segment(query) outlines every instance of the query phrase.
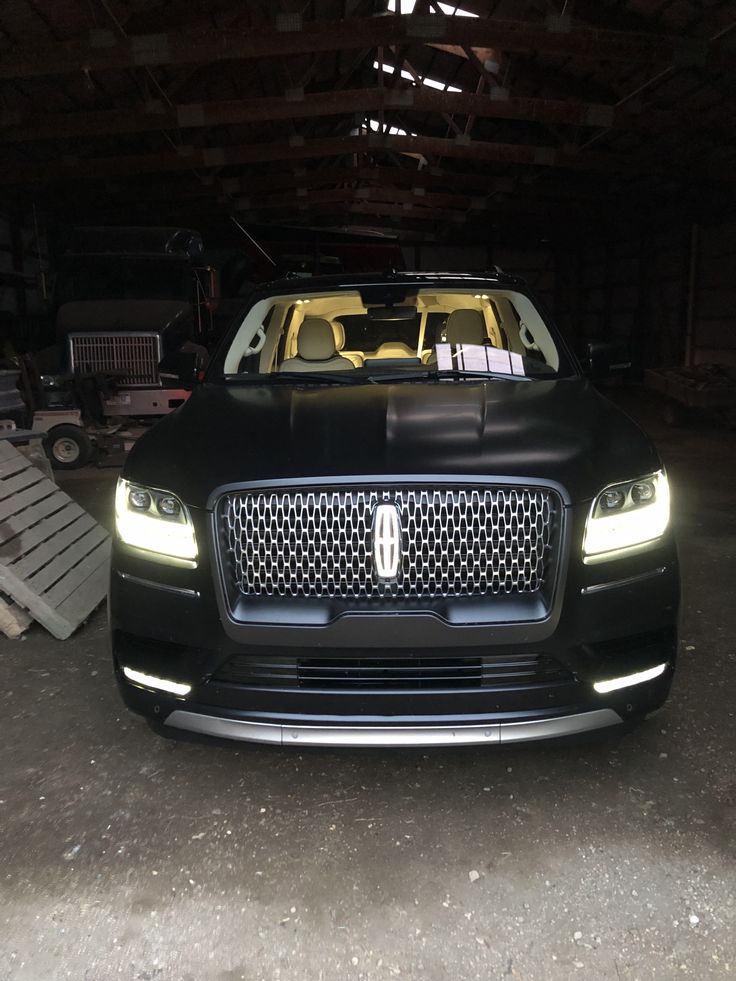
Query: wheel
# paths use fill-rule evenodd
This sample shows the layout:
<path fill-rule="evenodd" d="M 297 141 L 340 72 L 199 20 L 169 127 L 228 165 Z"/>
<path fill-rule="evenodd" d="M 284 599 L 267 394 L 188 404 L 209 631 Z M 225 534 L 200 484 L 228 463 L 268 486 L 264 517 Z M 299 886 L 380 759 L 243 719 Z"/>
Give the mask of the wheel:
<path fill-rule="evenodd" d="M 93 451 L 93 445 L 88 435 L 81 427 L 71 424 L 62 424 L 50 429 L 46 442 L 46 451 L 54 469 L 76 469 L 85 466 L 91 458 Z"/>

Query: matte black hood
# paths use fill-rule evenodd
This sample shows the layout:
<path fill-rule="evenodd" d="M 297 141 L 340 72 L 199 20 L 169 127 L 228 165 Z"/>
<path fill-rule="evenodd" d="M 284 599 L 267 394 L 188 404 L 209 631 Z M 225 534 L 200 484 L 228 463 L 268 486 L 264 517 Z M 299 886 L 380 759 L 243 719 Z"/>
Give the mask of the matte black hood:
<path fill-rule="evenodd" d="M 562 484 L 573 502 L 591 498 L 607 483 L 633 478 L 657 470 L 660 465 L 652 444 L 633 421 L 605 399 L 584 379 L 558 381 L 457 383 L 413 383 L 318 386 L 205 384 L 197 388 L 184 406 L 162 420 L 135 445 L 124 468 L 125 477 L 179 494 L 189 506 L 204 507 L 216 487 L 243 481 L 365 475 L 467 475 L 541 478 Z"/>

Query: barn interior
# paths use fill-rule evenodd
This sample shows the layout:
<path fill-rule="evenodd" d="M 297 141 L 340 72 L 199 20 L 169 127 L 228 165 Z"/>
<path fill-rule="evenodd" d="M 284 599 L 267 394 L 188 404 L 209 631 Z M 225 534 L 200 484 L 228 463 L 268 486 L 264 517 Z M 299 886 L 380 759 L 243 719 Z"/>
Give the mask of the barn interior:
<path fill-rule="evenodd" d="M 15 486 L 0 496 L 0 598 L 15 626 L 0 638 L 0 815 L 0 976 L 12 981 L 67 977 L 152 979 L 573 977 L 613 978 L 728 977 L 735 967 L 736 741 L 729 691 L 736 680 L 731 575 L 735 550 L 733 429 L 736 410 L 736 0 L 251 0 L 4 0 L 0 13 L 0 435 L 31 431 L 46 474 L 105 530 L 112 527 L 114 483 L 136 436 L 183 401 L 178 380 L 166 400 L 139 401 L 141 380 L 102 365 L 62 397 L 53 379 L 68 369 L 69 304 L 90 299 L 103 304 L 84 316 L 115 318 L 103 302 L 123 287 L 129 300 L 171 302 L 161 283 L 175 281 L 193 312 L 193 344 L 206 358 L 262 285 L 280 277 L 501 270 L 525 279 L 581 360 L 600 342 L 618 345 L 625 367 L 600 388 L 652 435 L 670 475 L 683 578 L 680 661 L 671 699 L 657 717 L 618 744 L 466 750 L 280 753 L 270 748 L 158 740 L 120 705 L 110 671 L 103 593 L 79 617 L 72 640 L 54 637 L 3 589 Z M 60 426 L 48 470 L 40 441 Z"/>

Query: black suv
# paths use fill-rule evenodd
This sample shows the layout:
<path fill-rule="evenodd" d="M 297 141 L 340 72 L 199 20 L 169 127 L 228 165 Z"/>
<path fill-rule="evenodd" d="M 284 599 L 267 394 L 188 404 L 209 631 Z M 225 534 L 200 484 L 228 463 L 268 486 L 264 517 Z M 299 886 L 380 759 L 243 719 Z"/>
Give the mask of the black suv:
<path fill-rule="evenodd" d="M 664 703 L 675 664 L 679 581 L 676 548 L 670 528 L 668 481 L 652 443 L 632 421 L 597 392 L 523 282 L 499 272 L 479 275 L 413 274 L 286 280 L 261 289 L 229 332 L 189 400 L 135 444 L 118 485 L 109 613 L 115 669 L 124 700 L 159 726 L 239 739 L 294 745 L 435 745 L 510 742 L 572 735 L 637 721 Z"/>

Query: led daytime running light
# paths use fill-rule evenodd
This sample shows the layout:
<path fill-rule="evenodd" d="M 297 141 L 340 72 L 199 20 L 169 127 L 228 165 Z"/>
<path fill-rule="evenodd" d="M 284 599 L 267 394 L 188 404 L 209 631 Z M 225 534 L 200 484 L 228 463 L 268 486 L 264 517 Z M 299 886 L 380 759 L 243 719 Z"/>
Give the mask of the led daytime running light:
<path fill-rule="evenodd" d="M 149 675 L 131 668 L 123 667 L 123 673 L 127 679 L 135 683 L 151 688 L 156 689 L 180 696 L 187 696 L 191 690 L 191 685 L 177 682 L 168 679 L 164 679 Z"/>
<path fill-rule="evenodd" d="M 601 681 L 593 683 L 594 690 L 600 694 L 604 694 L 650 681 L 662 675 L 666 668 L 666 662 L 651 668 L 643 671 L 628 675 Z"/>

